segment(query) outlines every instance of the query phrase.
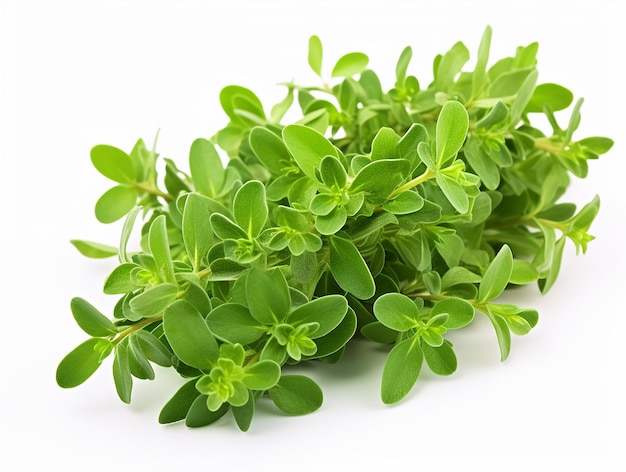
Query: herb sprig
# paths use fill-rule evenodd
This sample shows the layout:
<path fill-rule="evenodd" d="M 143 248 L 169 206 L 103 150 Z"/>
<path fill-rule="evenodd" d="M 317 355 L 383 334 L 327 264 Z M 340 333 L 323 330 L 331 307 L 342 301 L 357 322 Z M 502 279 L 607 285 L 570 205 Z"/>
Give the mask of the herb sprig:
<path fill-rule="evenodd" d="M 537 283 L 543 294 L 556 282 L 567 239 L 583 254 L 593 237 L 588 232 L 600 206 L 598 196 L 581 208 L 560 200 L 573 177 L 585 178 L 589 161 L 607 152 L 614 142 L 602 136 L 574 140 L 583 102 L 561 85 L 538 82 L 536 43 L 517 48 L 514 55 L 489 64 L 491 28 L 485 28 L 473 71 L 463 70 L 471 55 L 462 41 L 434 59 L 432 82 L 425 87 L 408 72 L 413 50 L 405 47 L 397 62 L 394 87 L 385 92 L 365 53 L 344 54 L 332 67 L 329 79 L 323 72 L 323 45 L 317 36 L 309 38 L 308 63 L 321 80 L 315 87 L 285 82 L 285 99 L 267 109 L 251 90 L 234 84 L 221 90 L 220 103 L 230 122 L 209 139 L 199 138 L 191 144 L 187 171 L 138 140 L 129 153 L 110 145 L 95 145 L 90 156 L 96 170 L 115 183 L 95 204 L 96 219 L 106 224 L 125 218 L 118 246 L 79 240 L 71 241 L 84 256 L 95 258 L 117 256 L 120 261 L 104 282 L 104 293 L 119 297 L 111 320 L 83 298 L 74 298 L 69 306 L 77 323 L 90 337 L 60 361 L 56 381 L 64 389 L 82 384 L 111 355 L 115 386 L 120 399 L 129 404 L 134 379 L 154 379 L 154 364 L 175 369 L 186 381 L 160 412 L 160 423 L 183 421 L 191 428 L 211 424 L 230 411 L 241 431 L 249 429 L 257 403 L 267 397 L 284 413 L 295 416 L 317 410 L 323 402 L 322 389 L 309 377 L 289 372 L 289 365 L 313 361 L 337 363 L 356 335 L 390 346 L 382 374 L 381 393 L 383 403 L 397 403 L 411 391 L 425 362 L 433 373 L 450 376 L 457 368 L 457 358 L 446 332 L 468 326 L 478 312 L 491 320 L 504 362 L 510 354 L 511 334 L 525 335 L 537 324 L 538 311 L 498 302 L 498 298 L 508 287 Z M 140 214 L 143 220 L 140 251 L 131 253 L 127 247 Z M 530 124 L 536 115 L 545 115 L 551 128 L 547 133 Z M 571 108 L 569 122 L 559 124 L 554 113 Z M 283 123 L 288 111 L 297 109 L 302 116 L 295 122 Z M 164 161 L 164 175 L 157 175 L 157 163 Z"/>

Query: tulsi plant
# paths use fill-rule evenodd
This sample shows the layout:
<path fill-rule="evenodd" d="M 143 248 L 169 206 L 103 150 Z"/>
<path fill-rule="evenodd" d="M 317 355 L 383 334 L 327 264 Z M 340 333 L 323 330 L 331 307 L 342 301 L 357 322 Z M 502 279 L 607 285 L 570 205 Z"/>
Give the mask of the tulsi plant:
<path fill-rule="evenodd" d="M 498 297 L 509 287 L 535 283 L 544 294 L 555 284 L 567 239 L 583 254 L 593 237 L 587 232 L 599 209 L 598 197 L 580 208 L 560 200 L 573 177 L 585 178 L 589 161 L 610 150 L 613 141 L 604 137 L 573 138 L 581 117 L 582 98 L 573 103 L 573 94 L 561 85 L 537 82 L 537 42 L 517 49 L 514 55 L 487 65 L 492 31 L 487 27 L 481 40 L 473 70 L 463 70 L 471 55 L 462 41 L 433 60 L 433 80 L 426 86 L 408 73 L 413 49 L 402 50 L 395 70 L 396 82 L 386 93 L 364 53 L 349 53 L 338 59 L 327 78 L 322 69 L 322 44 L 316 35 L 309 39 L 308 62 L 321 84 L 308 87 L 286 82 L 284 100 L 267 109 L 252 91 L 241 86 L 226 86 L 219 99 L 229 122 L 210 139 L 198 138 L 191 146 L 185 170 L 138 140 L 129 153 L 109 145 L 96 145 L 91 151 L 92 165 L 115 184 L 96 202 L 95 215 L 103 224 L 125 219 L 118 247 L 81 240 L 71 241 L 83 255 L 94 258 L 116 256 L 120 261 L 104 282 L 104 293 L 119 297 L 111 319 L 82 298 L 73 298 L 70 308 L 77 323 L 90 337 L 61 360 L 56 377 L 61 388 L 74 387 L 84 382 L 111 355 L 114 382 L 121 401 L 129 403 L 134 379 L 154 379 L 156 365 L 175 369 L 185 381 L 159 414 L 160 423 L 183 421 L 191 428 L 211 424 L 230 411 L 241 431 L 249 429 L 257 401 L 272 401 L 283 413 L 299 416 L 322 406 L 322 390 L 311 378 L 289 370 L 291 365 L 314 361 L 337 363 L 357 335 L 390 347 L 382 373 L 381 395 L 383 403 L 397 403 L 411 391 L 425 363 L 435 374 L 450 375 L 457 369 L 457 357 L 445 333 L 470 325 L 477 312 L 491 320 L 503 361 L 509 356 L 512 334 L 525 335 L 537 324 L 538 311 L 498 302 Z M 138 218 L 142 219 L 140 251 L 130 252 L 128 248 Z M 551 128 L 547 133 L 531 125 L 531 118 L 544 115 Z M 298 120 L 283 124 L 288 111 L 298 110 Z M 555 113 L 570 108 L 568 121 L 564 125 Z"/>

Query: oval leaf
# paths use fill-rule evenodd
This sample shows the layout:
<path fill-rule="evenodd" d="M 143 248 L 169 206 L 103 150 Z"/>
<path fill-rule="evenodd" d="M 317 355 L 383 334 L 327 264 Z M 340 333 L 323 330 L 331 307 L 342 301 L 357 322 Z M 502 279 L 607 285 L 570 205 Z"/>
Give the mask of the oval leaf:
<path fill-rule="evenodd" d="M 104 357 L 111 352 L 112 345 L 109 341 L 97 338 L 90 338 L 78 346 L 64 357 L 57 368 L 56 375 L 56 380 L 58 385 L 63 388 L 72 388 L 81 384 L 89 378 L 97 369 L 100 365 Z"/>
<path fill-rule="evenodd" d="M 329 266 L 334 279 L 342 289 L 360 299 L 369 299 L 375 294 L 375 284 L 371 273 L 361 254 L 352 241 L 335 236 L 331 236 L 330 241 L 330 253 Z"/>
<path fill-rule="evenodd" d="M 408 394 L 413 387 L 419 376 L 423 360 L 423 353 L 416 338 L 412 337 L 401 342 L 393 347 L 389 354 L 384 367 L 381 388 L 381 395 L 382 401 L 386 404 L 390 404 L 398 402 Z"/>
<path fill-rule="evenodd" d="M 71 300 L 70 307 L 75 320 L 82 330 L 91 336 L 98 337 L 102 337 L 111 336 L 117 334 L 117 327 L 105 316 L 88 302 L 80 297 L 76 297 Z"/>
<path fill-rule="evenodd" d="M 289 415 L 302 415 L 310 413 L 319 409 L 323 402 L 323 394 L 321 389 L 313 380 L 308 377 L 300 375 L 283 375 L 277 384 L 269 390 L 269 395 L 272 400 L 280 410 Z"/>
<path fill-rule="evenodd" d="M 513 257 L 509 246 L 504 245 L 487 268 L 480 284 L 478 297 L 480 302 L 490 301 L 500 295 L 504 290 L 509 282 L 513 268 Z"/>

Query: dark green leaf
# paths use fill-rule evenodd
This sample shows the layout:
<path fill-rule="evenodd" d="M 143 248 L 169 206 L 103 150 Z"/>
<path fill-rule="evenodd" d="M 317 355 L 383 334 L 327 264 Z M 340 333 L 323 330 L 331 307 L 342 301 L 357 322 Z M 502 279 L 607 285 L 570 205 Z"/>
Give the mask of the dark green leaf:
<path fill-rule="evenodd" d="M 346 299 L 340 295 L 328 295 L 313 300 L 297 308 L 288 316 L 287 320 L 293 327 L 308 323 L 315 322 L 319 323 L 319 328 L 309 338 L 314 339 L 324 336 L 338 326 L 346 314 L 348 307 Z"/>
<path fill-rule="evenodd" d="M 162 314 L 165 309 L 177 299 L 178 289 L 176 285 L 169 283 L 162 283 L 146 290 L 130 300 L 130 308 L 134 314 L 141 318 L 156 316 Z"/>
<path fill-rule="evenodd" d="M 224 403 L 220 408 L 215 411 L 209 410 L 207 403 L 207 395 L 198 395 L 192 403 L 186 414 L 185 421 L 186 426 L 190 428 L 207 426 L 213 423 L 226 414 L 230 407 L 229 403 Z"/>
<path fill-rule="evenodd" d="M 245 345 L 252 343 L 261 337 L 268 329 L 252 317 L 247 307 L 236 303 L 227 303 L 218 306 L 212 310 L 207 319 L 210 330 L 219 338 L 231 343 L 238 343 Z"/>
<path fill-rule="evenodd" d="M 331 235 L 330 242 L 330 253 L 329 266 L 334 279 L 342 289 L 360 299 L 367 299 L 372 297 L 375 292 L 375 286 L 374 281 L 369 269 L 359 251 L 350 240 Z"/>
<path fill-rule="evenodd" d="M 179 421 L 184 420 L 194 402 L 200 395 L 195 386 L 197 379 L 192 379 L 181 386 L 171 399 L 165 404 L 160 413 L 159 418 L 159 424 L 167 424 Z"/>
<path fill-rule="evenodd" d="M 419 315 L 419 311 L 417 306 L 411 299 L 404 295 L 399 293 L 388 293 L 378 298 L 374 304 L 373 308 L 376 318 L 384 325 L 394 330 L 403 332 L 411 329 L 417 326 L 417 322 Z"/>

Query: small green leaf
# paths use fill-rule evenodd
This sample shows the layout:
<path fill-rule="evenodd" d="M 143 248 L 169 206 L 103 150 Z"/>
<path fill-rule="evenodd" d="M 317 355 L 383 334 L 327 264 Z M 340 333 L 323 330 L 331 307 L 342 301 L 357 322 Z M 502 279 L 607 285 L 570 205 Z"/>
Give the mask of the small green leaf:
<path fill-rule="evenodd" d="M 526 107 L 525 112 L 529 113 L 536 112 L 544 112 L 547 107 L 553 112 L 565 109 L 573 102 L 573 95 L 571 91 L 557 84 L 549 83 L 545 83 L 536 86 Z"/>
<path fill-rule="evenodd" d="M 431 312 L 431 316 L 435 316 L 446 313 L 449 316 L 445 324 L 446 329 L 459 329 L 464 327 L 471 323 L 475 315 L 475 309 L 468 301 L 458 298 L 449 298 L 439 301 L 434 305 Z"/>
<path fill-rule="evenodd" d="M 137 192 L 130 188 L 122 185 L 118 185 L 105 192 L 97 201 L 95 207 L 95 214 L 97 219 L 102 223 L 112 223 L 122 218 L 134 208 L 137 200 Z"/>
<path fill-rule="evenodd" d="M 176 285 L 169 283 L 163 283 L 158 285 L 151 287 L 130 300 L 130 308 L 132 312 L 141 318 L 156 316 L 162 314 L 165 309 L 176 300 L 178 289 Z"/>
<path fill-rule="evenodd" d="M 128 342 L 126 338 L 115 347 L 115 355 L 113 365 L 113 376 L 117 394 L 120 399 L 125 403 L 129 404 L 131 401 L 132 387 L 133 383 L 129 360 L 128 349 Z"/>
<path fill-rule="evenodd" d="M 436 181 L 448 200 L 457 211 L 462 214 L 466 213 L 469 208 L 469 198 L 466 193 L 463 186 L 451 177 L 442 173 L 438 173 L 436 176 Z"/>
<path fill-rule="evenodd" d="M 335 65 L 331 73 L 331 77 L 351 77 L 354 75 L 359 74 L 365 70 L 368 64 L 369 60 L 368 56 L 362 53 L 356 52 L 352 53 L 348 53 L 340 58 Z"/>
<path fill-rule="evenodd" d="M 268 329 L 252 317 L 247 307 L 236 303 L 227 303 L 218 306 L 211 311 L 207 319 L 210 330 L 219 338 L 231 343 L 238 343 L 245 345 L 252 343 L 261 337 Z"/>
<path fill-rule="evenodd" d="M 219 194 L 224 182 L 225 171 L 221 159 L 214 146 L 211 142 L 203 138 L 198 138 L 192 143 L 189 158 L 189 164 L 192 181 L 196 190 L 200 193 L 208 197 L 215 197 Z"/>
<path fill-rule="evenodd" d="M 342 289 L 360 299 L 367 299 L 372 297 L 375 292 L 375 283 L 370 271 L 361 254 L 352 241 L 336 236 L 330 236 L 330 253 L 329 266 L 334 279 Z"/>
<path fill-rule="evenodd" d="M 255 363 L 244 369 L 244 376 L 242 381 L 246 387 L 252 390 L 267 390 L 275 386 L 279 380 L 281 371 L 280 367 L 276 362 L 268 360 L 263 360 Z"/>
<path fill-rule="evenodd" d="M 280 410 L 289 415 L 302 415 L 310 413 L 319 409 L 323 402 L 323 393 L 319 386 L 310 378 L 302 375 L 283 375 L 275 386 L 269 390 L 270 397 L 275 404 Z"/>
<path fill-rule="evenodd" d="M 133 335 L 133 339 L 136 340 L 139 347 L 147 359 L 163 367 L 171 367 L 173 354 L 164 343 L 151 332 L 144 329 L 136 331 Z"/>
<path fill-rule="evenodd" d="M 202 266 L 202 261 L 209 251 L 213 243 L 213 235 L 209 221 L 210 213 L 211 215 L 210 201 L 206 198 L 196 193 L 190 193 L 186 199 L 182 217 L 182 235 L 188 257 L 195 271 L 199 271 Z"/>
<path fill-rule="evenodd" d="M 169 242 L 166 219 L 166 215 L 160 215 L 155 218 L 150 226 L 149 235 L 149 243 L 150 251 L 157 265 L 157 268 L 163 281 L 175 284 L 176 282 Z"/>
<path fill-rule="evenodd" d="M 467 134 L 469 123 L 469 119 L 467 111 L 463 105 L 457 101 L 448 101 L 443 106 L 437 121 L 436 132 L 436 157 L 437 167 L 440 168 L 449 160 L 455 156 L 461 148 L 465 140 Z"/>
<path fill-rule="evenodd" d="M 513 268 L 513 257 L 509 246 L 504 245 L 495 257 L 485 272 L 479 287 L 479 302 L 485 302 L 494 299 L 502 293 L 509 282 Z"/>
<path fill-rule="evenodd" d="M 513 284 L 522 285 L 527 284 L 533 282 L 537 280 L 539 276 L 538 272 L 534 265 L 529 262 L 522 260 L 518 259 L 514 259 L 513 264 L 511 276 L 509 282 Z"/>
<path fill-rule="evenodd" d="M 350 193 L 353 194 L 360 192 L 365 192 L 367 199 L 376 204 L 380 204 L 385 203 L 390 195 L 405 179 L 409 169 L 410 165 L 409 161 L 402 159 L 381 159 L 368 164 L 359 171 L 350 187 Z"/>
<path fill-rule="evenodd" d="M 227 413 L 231 406 L 227 403 L 222 404 L 216 411 L 209 410 L 207 403 L 207 395 L 198 395 L 192 403 L 186 414 L 185 421 L 186 426 L 191 428 L 207 426 L 215 422 Z"/>
<path fill-rule="evenodd" d="M 78 240 L 74 239 L 69 241 L 83 256 L 91 258 L 104 258 L 111 257 L 117 255 L 118 251 L 115 247 L 95 242 L 82 240 Z"/>
<path fill-rule="evenodd" d="M 165 404 L 160 413 L 158 420 L 160 424 L 167 424 L 177 422 L 185 419 L 193 403 L 200 395 L 195 386 L 197 379 L 192 379 L 181 386 L 171 399 Z"/>
<path fill-rule="evenodd" d="M 399 153 L 398 149 L 400 138 L 392 128 L 386 127 L 382 127 L 373 139 L 371 147 L 370 159 L 373 161 L 380 159 L 384 159 L 397 158 Z"/>
<path fill-rule="evenodd" d="M 82 330 L 91 336 L 96 337 L 103 337 L 112 336 L 118 333 L 117 328 L 111 321 L 88 302 L 80 297 L 76 297 L 71 300 L 70 307 L 75 320 Z"/>
<path fill-rule="evenodd" d="M 255 399 L 253 395 L 249 395 L 248 400 L 245 405 L 241 406 L 231 406 L 232 412 L 237 424 L 241 431 L 248 431 L 249 428 L 254 415 L 255 407 Z"/>
<path fill-rule="evenodd" d="M 423 354 L 416 337 L 412 337 L 401 342 L 393 347 L 388 356 L 383 371 L 381 389 L 381 395 L 382 401 L 386 404 L 390 404 L 398 402 L 408 394 L 418 379 L 423 361 Z"/>
<path fill-rule="evenodd" d="M 264 185 L 260 181 L 253 180 L 245 183 L 237 192 L 234 198 L 233 207 L 234 215 L 236 223 L 244 230 L 251 239 L 257 237 L 260 233 L 265 225 L 268 215 L 268 210 Z"/>
<path fill-rule="evenodd" d="M 397 293 L 387 293 L 378 298 L 374 304 L 373 308 L 376 318 L 384 325 L 394 330 L 402 332 L 407 331 L 417 326 L 417 321 L 419 316 L 419 312 L 418 308 L 412 300 L 403 294 Z"/>
<path fill-rule="evenodd" d="M 489 309 L 486 314 L 489 318 L 495 330 L 500 350 L 501 356 L 501 361 L 504 362 L 508 357 L 510 353 L 511 345 L 511 337 L 509 328 L 504 318 L 498 315 L 489 312 Z"/>
<path fill-rule="evenodd" d="M 324 336 L 338 326 L 345 316 L 348 309 L 348 305 L 346 299 L 340 295 L 328 295 L 313 300 L 295 309 L 287 318 L 288 323 L 295 327 L 306 323 L 317 322 L 320 326 L 313 334 L 309 336 L 312 340 Z"/>
<path fill-rule="evenodd" d="M 427 343 L 423 343 L 422 346 L 424 357 L 429 367 L 435 374 L 442 375 L 449 375 L 455 372 L 457 367 L 457 359 L 451 344 L 448 340 L 444 340 L 443 344 L 437 347 L 432 347 Z"/>
<path fill-rule="evenodd" d="M 249 144 L 254 153 L 264 166 L 273 173 L 279 176 L 282 175 L 283 169 L 293 160 L 282 139 L 273 132 L 264 127 L 256 126 L 250 131 L 249 138 Z"/>
<path fill-rule="evenodd" d="M 323 158 L 328 155 L 338 157 L 338 151 L 329 140 L 311 127 L 295 124 L 285 126 L 282 132 L 283 140 L 303 173 L 312 179 L 316 180 L 316 169 L 318 169 Z"/>
<path fill-rule="evenodd" d="M 320 77 L 322 76 L 322 68 L 323 50 L 321 41 L 319 37 L 314 35 L 309 38 L 308 51 L 308 61 L 309 65 L 314 72 Z"/>
<path fill-rule="evenodd" d="M 267 325 L 271 325 L 283 321 L 286 317 L 290 310 L 291 305 L 288 286 L 284 276 L 279 269 L 264 270 L 258 269 L 253 269 L 248 274 L 246 282 L 246 288 L 247 300 L 251 316 L 260 323 Z"/>
<path fill-rule="evenodd" d="M 325 235 L 333 235 L 343 228 L 347 219 L 347 212 L 345 207 L 334 207 L 328 214 L 322 215 L 318 215 L 316 218 L 315 225 L 320 234 Z"/>
<path fill-rule="evenodd" d="M 330 188 L 343 189 L 346 184 L 347 175 L 345 170 L 338 158 L 331 156 L 327 156 L 320 162 L 320 173 L 323 183 Z"/>
<path fill-rule="evenodd" d="M 245 231 L 228 218 L 220 213 L 213 213 L 210 217 L 210 224 L 213 231 L 221 240 L 235 239 L 247 239 L 248 237 Z"/>
<path fill-rule="evenodd" d="M 95 168 L 104 176 L 116 182 L 124 184 L 130 184 L 135 182 L 135 168 L 132 160 L 125 152 L 115 147 L 108 145 L 96 145 L 91 150 L 91 161 Z"/>
<path fill-rule="evenodd" d="M 204 319 L 194 306 L 183 300 L 178 300 L 166 309 L 163 318 L 163 326 L 165 334 L 176 356 L 187 365 L 201 369 L 211 369 L 218 356 L 218 346 Z"/>
<path fill-rule="evenodd" d="M 72 388 L 81 384 L 89 378 L 97 369 L 100 365 L 102 361 L 111 351 L 113 346 L 110 341 L 98 338 L 90 338 L 78 346 L 64 357 L 57 368 L 56 375 L 56 380 L 58 385 L 63 388 Z"/>

